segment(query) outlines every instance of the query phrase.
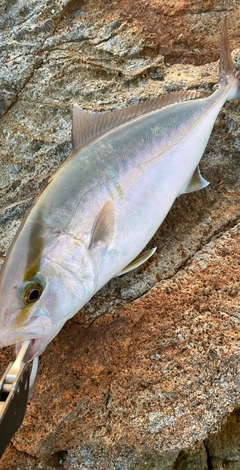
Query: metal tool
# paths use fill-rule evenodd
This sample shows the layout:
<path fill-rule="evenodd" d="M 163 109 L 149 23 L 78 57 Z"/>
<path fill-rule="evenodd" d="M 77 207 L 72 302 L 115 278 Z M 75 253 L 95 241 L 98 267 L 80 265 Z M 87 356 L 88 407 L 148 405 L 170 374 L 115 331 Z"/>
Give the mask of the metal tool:
<path fill-rule="evenodd" d="M 20 426 L 23 420 L 28 400 L 30 398 L 36 378 L 38 365 L 38 358 L 34 358 L 31 370 L 29 365 L 25 360 L 28 349 L 32 341 L 28 340 L 28 341 L 23 342 L 16 359 L 14 362 L 10 363 L 2 377 L 0 383 L 0 459 L 7 446 L 14 434 Z"/>

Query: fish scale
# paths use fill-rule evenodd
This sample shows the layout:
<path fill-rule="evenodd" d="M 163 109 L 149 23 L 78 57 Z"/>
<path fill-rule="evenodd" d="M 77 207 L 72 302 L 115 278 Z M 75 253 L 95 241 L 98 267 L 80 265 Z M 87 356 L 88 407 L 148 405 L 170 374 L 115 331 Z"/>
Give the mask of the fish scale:
<path fill-rule="evenodd" d="M 228 43 L 225 20 L 223 27 L 221 45 L 218 89 L 208 97 L 199 97 L 199 92 L 185 91 L 170 94 L 139 105 L 109 113 L 96 114 L 82 110 L 78 105 L 74 105 L 72 132 L 73 152 L 55 174 L 43 192 L 38 197 L 26 216 L 12 244 L 2 270 L 0 282 L 0 347 L 17 343 L 17 351 L 24 340 L 31 340 L 27 358 L 29 361 L 43 352 L 47 345 L 59 331 L 68 318 L 72 317 L 107 282 L 113 277 L 128 272 L 143 263 L 155 252 L 155 248 L 144 253 L 140 253 L 163 221 L 176 198 L 181 194 L 204 188 L 209 184 L 200 174 L 198 165 L 208 141 L 216 118 L 226 99 L 240 99 L 240 80 L 235 74 Z"/>

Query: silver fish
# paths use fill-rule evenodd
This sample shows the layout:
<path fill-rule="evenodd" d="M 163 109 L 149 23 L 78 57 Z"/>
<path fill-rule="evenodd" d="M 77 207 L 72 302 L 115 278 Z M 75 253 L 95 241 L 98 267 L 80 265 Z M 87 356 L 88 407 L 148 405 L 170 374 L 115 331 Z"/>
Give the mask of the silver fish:
<path fill-rule="evenodd" d="M 10 249 L 1 273 L 0 286 L 0 347 L 16 343 L 18 349 L 24 340 L 32 340 L 28 361 L 41 354 L 68 319 L 74 315 L 103 285 L 113 277 L 129 271 L 146 260 L 155 250 L 139 255 L 165 218 L 175 199 L 181 194 L 204 188 L 208 183 L 200 174 L 198 166 L 219 111 L 227 100 L 240 98 L 240 81 L 234 70 L 228 43 L 226 25 L 224 21 L 222 36 L 218 89 L 206 98 L 198 98 L 198 93 L 191 91 L 170 94 L 130 108 L 110 113 L 96 114 L 83 111 L 78 105 L 74 105 L 72 134 L 73 152 L 56 173 L 42 194 L 37 198 L 19 229 Z"/>

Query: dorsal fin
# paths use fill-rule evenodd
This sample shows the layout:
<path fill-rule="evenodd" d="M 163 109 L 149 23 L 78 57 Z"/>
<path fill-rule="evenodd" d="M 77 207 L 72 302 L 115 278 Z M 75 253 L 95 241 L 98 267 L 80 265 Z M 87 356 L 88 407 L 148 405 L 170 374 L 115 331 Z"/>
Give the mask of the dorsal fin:
<path fill-rule="evenodd" d="M 102 135 L 111 129 L 131 120 L 155 110 L 163 108 L 172 104 L 194 99 L 202 97 L 204 94 L 196 90 L 187 90 L 189 91 L 172 92 L 142 103 L 118 110 L 109 112 L 97 113 L 83 110 L 78 104 L 74 104 L 73 111 L 72 134 L 72 144 L 73 150 L 77 148 L 82 147 L 92 140 Z"/>

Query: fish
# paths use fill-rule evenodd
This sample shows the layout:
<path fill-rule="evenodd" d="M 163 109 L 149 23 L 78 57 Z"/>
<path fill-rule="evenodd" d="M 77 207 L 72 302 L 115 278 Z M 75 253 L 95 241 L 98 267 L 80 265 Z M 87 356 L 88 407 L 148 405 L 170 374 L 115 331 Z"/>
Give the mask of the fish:
<path fill-rule="evenodd" d="M 76 103 L 73 108 L 72 135 L 72 153 L 55 173 L 42 193 L 37 197 L 22 223 L 12 243 L 1 271 L 0 286 L 0 347 L 16 344 L 17 351 L 25 340 L 32 340 L 26 360 L 30 361 L 41 354 L 52 339 L 56 336 L 67 320 L 77 313 L 108 281 L 135 268 L 152 256 L 156 248 L 141 253 L 165 218 L 176 198 L 182 194 L 205 188 L 209 183 L 202 177 L 198 166 L 210 136 L 215 121 L 225 101 L 240 98 L 240 79 L 234 69 L 227 34 L 226 20 L 224 20 L 221 41 L 218 87 L 214 92 L 204 97 L 194 90 L 171 93 L 131 107 L 106 113 L 95 113 L 83 110 Z"/>

